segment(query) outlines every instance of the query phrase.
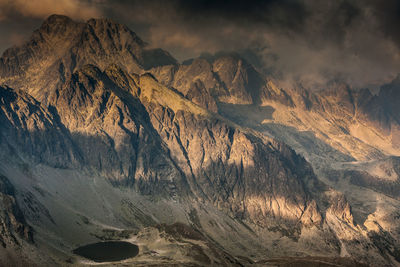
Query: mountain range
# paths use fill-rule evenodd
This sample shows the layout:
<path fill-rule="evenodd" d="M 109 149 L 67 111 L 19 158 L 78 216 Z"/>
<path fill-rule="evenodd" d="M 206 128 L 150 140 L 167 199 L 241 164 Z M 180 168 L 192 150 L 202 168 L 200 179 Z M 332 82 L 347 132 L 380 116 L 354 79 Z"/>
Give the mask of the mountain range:
<path fill-rule="evenodd" d="M 86 22 L 76 22 L 65 16 L 51 15 L 25 44 L 7 49 L 0 59 L 0 230 L 0 261 L 2 265 L 83 265 L 89 262 L 71 252 L 79 246 L 104 240 L 126 240 L 139 246 L 139 255 L 123 262 L 140 266 L 251 266 L 399 266 L 400 260 L 400 76 L 374 94 L 369 89 L 354 89 L 343 83 L 337 82 L 318 92 L 296 85 L 289 85 L 275 77 L 262 74 L 244 55 L 226 52 L 179 62 L 165 50 L 152 48 L 126 26 L 107 19 L 91 19 Z"/>

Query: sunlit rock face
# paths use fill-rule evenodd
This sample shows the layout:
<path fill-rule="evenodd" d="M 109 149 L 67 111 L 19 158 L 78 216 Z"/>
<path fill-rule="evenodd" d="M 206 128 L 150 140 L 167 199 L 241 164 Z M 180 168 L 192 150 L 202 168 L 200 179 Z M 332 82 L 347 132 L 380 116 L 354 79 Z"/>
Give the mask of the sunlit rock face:
<path fill-rule="evenodd" d="M 7 50 L 0 60 L 0 136 L 1 157 L 0 173 L 11 177 L 3 183 L 16 188 L 16 194 L 5 193 L 9 209 L 5 211 L 5 238 L 18 234 L 25 243 L 33 242 L 32 235 L 46 241 L 39 244 L 37 250 L 55 248 L 64 256 L 49 254 L 48 263 L 80 263 L 71 253 L 73 248 L 104 239 L 128 239 L 139 242 L 139 254 L 129 263 L 246 265 L 275 256 L 285 257 L 298 256 L 350 257 L 358 261 L 378 265 L 396 263 L 399 233 L 395 217 L 397 200 L 388 199 L 387 184 L 377 189 L 376 177 L 398 183 L 398 164 L 396 160 L 384 164 L 387 155 L 395 156 L 397 152 L 395 131 L 398 121 L 394 106 L 384 107 L 383 103 L 396 95 L 396 81 L 384 87 L 377 97 L 367 91 L 355 91 L 345 85 L 333 85 L 330 90 L 318 93 L 302 88 L 284 88 L 276 78 L 266 77 L 238 54 L 223 54 L 214 57 L 194 59 L 180 64 L 163 49 L 148 49 L 146 43 L 127 27 L 107 19 L 92 19 L 86 22 L 76 22 L 64 16 L 50 16 L 24 45 Z M 371 104 L 378 113 L 376 118 L 366 110 Z M 363 190 L 375 189 L 381 193 L 367 194 Z M 172 247 L 180 251 L 179 255 L 170 251 Z M 382 208 L 389 202 L 392 209 Z"/>

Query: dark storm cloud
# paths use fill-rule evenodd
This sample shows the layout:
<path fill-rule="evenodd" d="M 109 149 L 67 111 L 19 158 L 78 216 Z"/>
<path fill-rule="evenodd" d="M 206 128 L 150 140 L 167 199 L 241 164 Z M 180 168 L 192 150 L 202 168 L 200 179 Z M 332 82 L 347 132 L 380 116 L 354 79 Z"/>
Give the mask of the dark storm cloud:
<path fill-rule="evenodd" d="M 228 5 L 226 1 L 216 0 L 218 1 L 206 0 L 200 1 L 176 1 L 175 5 L 184 15 L 187 20 L 206 20 L 210 18 L 223 18 L 226 20 L 231 20 L 237 23 L 251 25 L 255 23 L 266 25 L 275 25 L 280 27 L 300 30 L 306 16 L 305 6 L 301 2 L 286 0 L 270 0 L 234 1 L 230 1 Z"/>
<path fill-rule="evenodd" d="M 233 27 L 237 30 L 247 30 L 251 32 L 255 30 L 274 32 L 291 35 L 303 35 L 312 39 L 321 39 L 338 42 L 343 41 L 345 30 L 360 14 L 360 8 L 349 1 L 322 1 L 282 0 L 223 1 L 219 0 L 200 0 L 196 1 L 182 0 L 162 1 L 158 0 L 140 1 L 121 1 L 109 2 L 106 14 L 110 16 L 122 18 L 129 24 L 141 22 L 149 27 L 172 27 L 166 32 L 171 33 L 176 29 L 182 28 L 199 31 L 194 34 L 216 29 L 221 30 L 221 36 L 225 29 Z"/>
<path fill-rule="evenodd" d="M 368 4 L 371 13 L 377 18 L 379 25 L 380 30 L 389 38 L 393 40 L 400 47 L 400 33 L 399 29 L 400 23 L 400 0 L 386 0 L 384 1 L 369 1 Z"/>
<path fill-rule="evenodd" d="M 193 53 L 198 53 L 202 48 L 206 51 L 220 49 L 228 44 L 228 49 L 237 46 L 243 46 L 250 37 L 241 35 L 252 34 L 258 28 L 267 26 L 272 29 L 276 28 L 282 31 L 301 31 L 306 13 L 304 5 L 298 1 L 283 0 L 247 1 L 217 1 L 204 0 L 194 1 L 174 0 L 170 1 L 151 0 L 147 1 L 128 1 L 104 2 L 106 16 L 118 18 L 146 37 L 155 46 L 164 42 L 167 47 L 181 44 L 182 48 L 194 49 Z M 186 54 L 192 54 L 188 50 Z M 182 58 L 182 54 L 177 56 Z"/>
<path fill-rule="evenodd" d="M 142 1 L 134 0 L 65 0 L 61 1 L 41 0 L 35 0 L 42 8 L 38 11 L 28 5 L 20 5 L 8 11 L 16 13 L 23 18 L 20 22 L 44 17 L 51 13 L 63 13 L 61 8 L 69 15 L 82 20 L 92 17 L 109 17 L 126 24 L 152 46 L 161 47 L 169 51 L 180 60 L 198 56 L 203 53 L 215 53 L 219 51 L 240 51 L 250 59 L 262 70 L 280 77 L 285 81 L 302 83 L 307 86 L 318 88 L 322 87 L 331 80 L 343 80 L 357 87 L 366 86 L 375 86 L 392 78 L 400 71 L 400 30 L 400 1 L 394 0 L 272 0 L 233 1 L 209 0 L 173 0 L 169 1 L 153 0 Z M 6 23 L 12 30 L 7 31 L 5 26 L 0 23 L 0 29 L 3 35 L 13 37 L 2 43 L 18 43 L 25 34 L 21 27 L 16 27 L 16 21 L 8 19 Z M 8 13 L 0 13 L 0 18 L 8 18 Z M 17 0 L 16 3 L 28 2 L 23 0 Z"/>

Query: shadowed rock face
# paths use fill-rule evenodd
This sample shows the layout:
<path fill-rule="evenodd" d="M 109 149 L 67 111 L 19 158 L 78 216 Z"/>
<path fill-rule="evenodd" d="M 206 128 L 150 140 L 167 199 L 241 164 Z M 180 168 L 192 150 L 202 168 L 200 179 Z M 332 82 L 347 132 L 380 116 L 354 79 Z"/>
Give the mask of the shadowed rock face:
<path fill-rule="evenodd" d="M 0 243 L 4 249 L 8 246 L 20 246 L 21 239 L 31 243 L 33 243 L 33 233 L 32 229 L 26 222 L 24 216 L 21 211 L 16 201 L 15 194 L 15 190 L 13 186 L 8 179 L 4 175 L 0 175 L 0 232 Z"/>
<path fill-rule="evenodd" d="M 1 107 L 0 111 L 1 131 L 1 139 L 3 146 L 3 152 L 10 150 L 3 143 L 22 148 L 23 152 L 37 161 L 45 161 L 49 164 L 56 167 L 70 167 L 77 163 L 80 159 L 79 155 L 75 153 L 74 148 L 69 136 L 62 125 L 48 108 L 42 105 L 32 97 L 22 91 L 15 91 L 9 88 L 0 87 L 0 95 Z"/>
<path fill-rule="evenodd" d="M 388 84 L 382 86 L 378 95 L 370 98 L 369 103 L 363 106 L 363 110 L 374 123 L 379 127 L 384 129 L 393 136 L 392 144 L 398 148 L 400 147 L 400 114 L 400 76 L 399 76 Z"/>

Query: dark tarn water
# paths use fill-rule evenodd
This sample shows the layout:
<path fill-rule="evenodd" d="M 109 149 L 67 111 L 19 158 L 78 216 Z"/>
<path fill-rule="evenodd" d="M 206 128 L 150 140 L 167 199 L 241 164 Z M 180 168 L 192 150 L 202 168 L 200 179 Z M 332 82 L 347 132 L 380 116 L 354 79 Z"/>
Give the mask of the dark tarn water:
<path fill-rule="evenodd" d="M 72 251 L 73 253 L 94 261 L 97 262 L 101 262 L 118 261 L 134 257 L 139 253 L 139 249 L 137 245 L 132 244 L 128 242 L 118 241 L 109 241 L 105 242 L 94 243 L 80 247 Z"/>

